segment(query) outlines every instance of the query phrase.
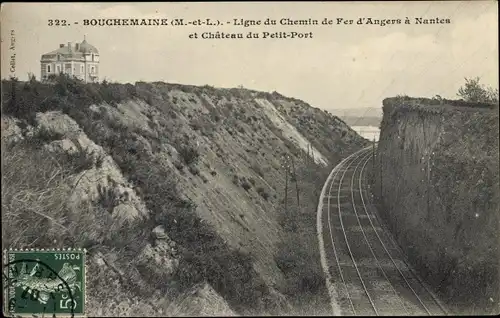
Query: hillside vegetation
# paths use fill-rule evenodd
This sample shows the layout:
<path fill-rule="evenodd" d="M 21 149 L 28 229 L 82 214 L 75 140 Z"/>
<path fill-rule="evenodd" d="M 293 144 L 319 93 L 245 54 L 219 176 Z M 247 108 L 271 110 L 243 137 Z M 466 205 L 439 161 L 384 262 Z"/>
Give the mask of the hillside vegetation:
<path fill-rule="evenodd" d="M 2 80 L 2 195 L 4 247 L 28 248 L 83 247 L 88 250 L 89 262 L 87 285 L 89 315 L 207 315 L 325 313 L 328 308 L 315 237 L 315 204 L 327 171 L 340 160 L 368 143 L 341 120 L 302 101 L 280 95 L 241 89 L 223 89 L 156 82 L 152 83 L 119 84 L 113 83 L 86 84 L 61 75 L 48 82 Z M 287 173 L 282 165 L 284 156 L 294 160 L 294 168 Z"/>
<path fill-rule="evenodd" d="M 491 314 L 500 312 L 499 239 L 499 128 L 498 105 L 458 101 L 397 97 L 385 99 L 383 103 L 384 114 L 376 158 L 374 191 L 381 206 L 380 210 L 389 224 L 398 241 L 422 276 L 448 303 L 456 314 Z"/>

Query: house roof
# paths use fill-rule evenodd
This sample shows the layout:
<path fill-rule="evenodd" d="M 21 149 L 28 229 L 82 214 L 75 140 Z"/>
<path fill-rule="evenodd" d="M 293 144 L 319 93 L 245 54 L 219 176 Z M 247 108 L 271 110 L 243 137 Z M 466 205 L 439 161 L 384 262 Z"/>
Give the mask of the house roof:
<path fill-rule="evenodd" d="M 85 53 L 91 53 L 98 54 L 98 50 L 94 46 L 90 44 L 84 39 L 81 43 L 76 43 L 78 44 L 70 46 L 66 45 L 50 52 L 43 54 L 42 58 L 47 56 L 54 55 L 62 55 L 66 58 L 82 58 Z M 78 50 L 77 48 L 78 45 Z"/>
<path fill-rule="evenodd" d="M 80 43 L 79 50 L 82 52 L 93 53 L 98 54 L 98 51 L 93 45 L 89 44 L 85 39 Z"/>

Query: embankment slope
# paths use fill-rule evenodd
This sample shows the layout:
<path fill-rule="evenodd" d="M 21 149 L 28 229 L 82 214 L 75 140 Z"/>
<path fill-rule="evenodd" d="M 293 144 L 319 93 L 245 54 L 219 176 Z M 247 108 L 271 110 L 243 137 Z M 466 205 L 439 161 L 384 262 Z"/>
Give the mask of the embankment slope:
<path fill-rule="evenodd" d="M 499 128 L 498 107 L 457 101 L 440 101 L 403 97 L 384 99 L 384 113 L 376 159 L 374 192 L 379 201 L 381 211 L 410 260 L 424 278 L 448 303 L 456 313 L 499 313 L 499 305 Z"/>
<path fill-rule="evenodd" d="M 367 143 L 341 120 L 302 101 L 280 95 L 243 89 L 226 89 L 162 83 L 117 84 L 113 83 L 86 84 L 61 76 L 48 83 L 9 81 L 2 81 L 2 137 L 3 167 L 10 172 L 2 176 L 2 201 L 4 217 L 4 246 L 22 248 L 86 247 L 90 258 L 88 283 L 89 315 L 164 315 L 167 311 L 190 315 L 277 314 L 295 313 L 292 298 L 315 287 L 313 293 L 324 293 L 323 280 L 309 270 L 316 259 L 319 267 L 319 253 L 303 244 L 309 240 L 315 242 L 314 228 L 316 196 L 327 170 L 341 159 Z M 282 156 L 293 158 L 297 172 L 289 182 L 300 190 L 301 208 L 294 202 L 295 194 L 289 185 L 286 206 L 284 200 L 285 178 Z M 293 220 L 284 213 L 285 205 L 293 214 Z M 285 229 L 292 222 L 300 228 Z"/>

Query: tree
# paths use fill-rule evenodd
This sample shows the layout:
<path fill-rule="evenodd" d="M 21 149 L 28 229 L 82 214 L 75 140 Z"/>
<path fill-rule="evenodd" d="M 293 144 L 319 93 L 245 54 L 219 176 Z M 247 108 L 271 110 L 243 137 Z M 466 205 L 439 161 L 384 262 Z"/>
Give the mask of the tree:
<path fill-rule="evenodd" d="M 464 86 L 460 87 L 457 95 L 461 97 L 463 100 L 473 102 L 478 102 L 498 104 L 499 100 L 499 90 L 491 87 L 486 87 L 479 83 L 481 78 L 477 77 L 475 78 L 465 78 L 466 82 Z"/>
<path fill-rule="evenodd" d="M 492 87 L 488 87 L 487 90 L 487 94 L 488 98 L 491 102 L 495 104 L 499 104 L 499 90 L 497 87 L 496 89 Z"/>

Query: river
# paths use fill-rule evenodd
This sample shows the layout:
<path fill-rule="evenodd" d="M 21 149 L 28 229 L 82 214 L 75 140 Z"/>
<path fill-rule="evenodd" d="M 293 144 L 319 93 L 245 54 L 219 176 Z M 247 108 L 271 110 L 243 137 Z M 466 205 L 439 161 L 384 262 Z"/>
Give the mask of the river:
<path fill-rule="evenodd" d="M 350 127 L 358 133 L 358 134 L 367 139 L 371 141 L 374 141 L 372 140 L 378 141 L 380 132 L 380 128 L 373 126 L 352 126 Z"/>

